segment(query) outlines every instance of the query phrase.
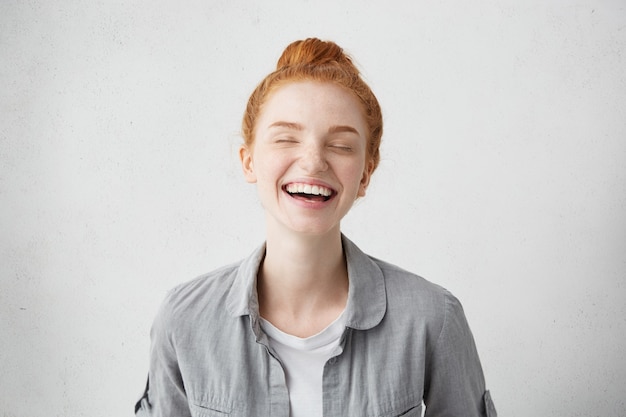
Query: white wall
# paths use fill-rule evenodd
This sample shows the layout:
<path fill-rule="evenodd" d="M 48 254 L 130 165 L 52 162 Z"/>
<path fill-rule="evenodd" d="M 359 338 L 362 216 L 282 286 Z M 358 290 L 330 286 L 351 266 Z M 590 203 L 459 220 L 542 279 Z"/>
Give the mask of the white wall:
<path fill-rule="evenodd" d="M 353 55 L 381 101 L 385 115 L 383 159 L 369 192 L 344 222 L 344 231 L 367 252 L 412 270 L 450 289 L 462 300 L 476 338 L 489 384 L 501 416 L 624 416 L 626 305 L 626 6 L 621 0 L 429 1 L 401 2 L 331 1 L 116 1 L 101 2 L 31 0 L 0 2 L 0 417 L 129 415 L 146 379 L 150 324 L 167 288 L 245 255 L 263 239 L 263 219 L 254 188 L 243 181 L 235 157 L 240 119 L 247 97 L 290 41 L 310 36 L 335 40 Z"/>

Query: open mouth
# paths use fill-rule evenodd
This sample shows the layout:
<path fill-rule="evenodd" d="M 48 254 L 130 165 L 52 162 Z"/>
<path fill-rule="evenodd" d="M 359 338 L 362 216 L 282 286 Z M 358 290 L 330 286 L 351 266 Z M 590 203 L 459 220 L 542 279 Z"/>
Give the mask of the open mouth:
<path fill-rule="evenodd" d="M 293 198 L 311 201 L 324 202 L 330 200 L 335 192 L 331 189 L 323 186 L 300 183 L 290 183 L 283 187 L 284 191 L 288 193 Z"/>

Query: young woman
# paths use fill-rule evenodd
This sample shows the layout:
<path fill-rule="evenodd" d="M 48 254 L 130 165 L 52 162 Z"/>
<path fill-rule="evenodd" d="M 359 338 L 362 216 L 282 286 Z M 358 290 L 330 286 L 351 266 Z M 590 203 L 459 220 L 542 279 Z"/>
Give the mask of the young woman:
<path fill-rule="evenodd" d="M 378 164 L 383 120 L 378 102 L 347 55 L 335 43 L 309 39 L 289 44 L 279 60 L 276 71 L 268 75 L 251 94 L 243 120 L 243 138 L 240 157 L 245 180 L 256 185 L 266 217 L 267 241 L 246 259 L 183 284 L 169 293 L 153 325 L 148 388 L 136 408 L 137 415 L 162 416 L 259 416 L 278 417 L 365 416 L 421 416 L 424 401 L 427 416 L 471 417 L 496 415 L 485 382 L 473 338 L 458 300 L 447 291 L 415 275 L 365 254 L 340 231 L 340 223 L 356 199 L 365 195 L 370 178 Z"/>

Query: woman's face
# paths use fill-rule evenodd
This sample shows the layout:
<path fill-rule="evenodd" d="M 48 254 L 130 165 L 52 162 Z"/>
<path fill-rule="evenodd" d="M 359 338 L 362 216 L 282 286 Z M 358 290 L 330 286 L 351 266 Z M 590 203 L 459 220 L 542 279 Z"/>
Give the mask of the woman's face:
<path fill-rule="evenodd" d="M 265 210 L 269 227 L 301 233 L 319 235 L 338 230 L 341 220 L 349 210 L 357 197 L 364 196 L 371 172 L 371 165 L 366 160 L 367 125 L 358 100 L 351 92 L 335 84 L 305 81 L 285 84 L 272 93 L 265 102 L 255 126 L 254 144 L 252 148 L 242 147 L 240 153 L 244 174 L 248 182 L 257 184 L 259 196 Z"/>

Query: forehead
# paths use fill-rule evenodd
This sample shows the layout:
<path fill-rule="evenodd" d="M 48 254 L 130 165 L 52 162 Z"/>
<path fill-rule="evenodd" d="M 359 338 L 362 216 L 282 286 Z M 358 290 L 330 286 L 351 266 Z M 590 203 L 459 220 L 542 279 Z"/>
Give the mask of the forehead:
<path fill-rule="evenodd" d="M 256 124 L 261 129 L 279 121 L 298 123 L 305 126 L 322 124 L 335 125 L 351 125 L 365 136 L 366 124 L 363 107 L 356 95 L 349 90 L 336 84 L 325 82 L 304 81 L 300 82 L 290 82 L 276 88 L 267 98 L 261 109 L 260 116 Z"/>

